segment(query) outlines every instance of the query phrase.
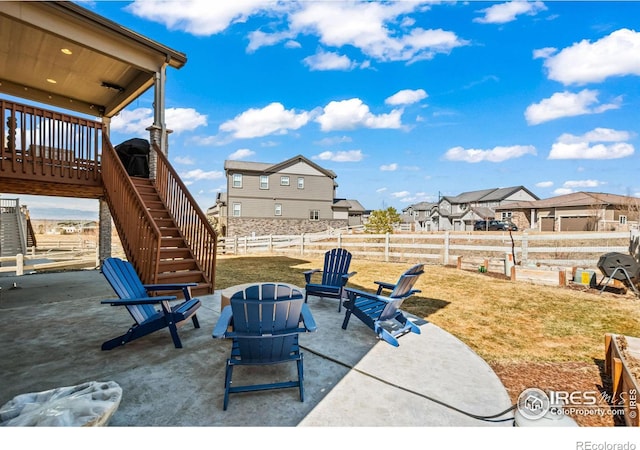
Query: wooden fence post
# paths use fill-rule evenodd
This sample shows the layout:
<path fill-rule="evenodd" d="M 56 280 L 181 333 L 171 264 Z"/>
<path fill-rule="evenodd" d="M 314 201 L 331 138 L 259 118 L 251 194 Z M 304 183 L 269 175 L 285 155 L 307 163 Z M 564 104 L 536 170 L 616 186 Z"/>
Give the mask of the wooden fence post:
<path fill-rule="evenodd" d="M 24 275 L 24 255 L 20 253 L 16 255 L 16 276 L 20 276 Z"/>
<path fill-rule="evenodd" d="M 458 256 L 457 261 L 457 269 L 460 270 L 461 270 L 462 266 L 462 256 Z"/>
<path fill-rule="evenodd" d="M 443 247 L 444 251 L 443 260 L 443 265 L 448 265 L 449 263 L 449 252 L 450 248 L 449 247 L 450 243 L 450 239 L 449 230 L 446 230 L 444 234 L 444 240 Z"/>
<path fill-rule="evenodd" d="M 304 239 L 305 235 L 303 232 L 300 237 L 301 237 L 300 250 L 300 254 L 303 255 L 304 255 Z"/>
<path fill-rule="evenodd" d="M 510 278 L 511 281 L 516 281 L 516 267 L 515 265 L 511 267 Z"/>
<path fill-rule="evenodd" d="M 389 261 L 390 233 L 387 232 L 385 236 L 384 258 L 384 261 L 387 262 Z"/>
<path fill-rule="evenodd" d="M 520 264 L 523 265 L 527 264 L 528 258 L 528 239 L 529 235 L 525 230 L 522 235 L 521 246 L 521 259 Z"/>

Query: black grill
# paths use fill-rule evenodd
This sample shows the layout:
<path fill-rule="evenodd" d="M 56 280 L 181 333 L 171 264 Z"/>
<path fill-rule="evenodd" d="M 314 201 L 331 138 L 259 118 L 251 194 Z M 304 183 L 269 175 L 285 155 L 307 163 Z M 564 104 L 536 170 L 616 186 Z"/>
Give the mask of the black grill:
<path fill-rule="evenodd" d="M 600 270 L 605 277 L 610 277 L 625 282 L 636 282 L 640 276 L 640 264 L 632 255 L 615 252 L 610 252 L 602 255 L 599 259 L 597 265 Z"/>

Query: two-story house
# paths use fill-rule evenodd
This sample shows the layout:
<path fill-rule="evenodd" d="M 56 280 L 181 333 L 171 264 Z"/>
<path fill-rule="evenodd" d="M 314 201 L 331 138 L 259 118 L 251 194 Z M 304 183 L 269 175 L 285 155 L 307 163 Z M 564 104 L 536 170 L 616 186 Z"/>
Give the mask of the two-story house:
<path fill-rule="evenodd" d="M 276 234 L 293 234 L 325 231 L 329 229 L 346 227 L 353 219 L 351 210 L 358 202 L 335 198 L 337 175 L 332 171 L 321 167 L 301 154 L 277 164 L 231 160 L 225 161 L 224 167 L 227 183 L 227 191 L 217 196 L 216 203 L 207 212 L 218 224 L 223 236 L 244 236 Z"/>
<path fill-rule="evenodd" d="M 627 231 L 633 229 L 637 229 L 640 222 L 640 198 L 606 193 L 590 192 L 576 192 L 546 199 L 534 201 L 523 201 L 498 207 L 497 211 L 500 216 L 509 215 L 522 230 L 528 228 L 539 231 Z"/>
<path fill-rule="evenodd" d="M 414 228 L 426 231 L 444 231 L 448 230 L 465 231 L 471 231 L 476 220 L 494 219 L 507 220 L 511 219 L 509 211 L 504 209 L 499 213 L 499 217 L 496 217 L 496 208 L 502 206 L 524 201 L 534 201 L 539 199 L 537 196 L 523 186 L 513 186 L 515 187 L 495 188 L 464 192 L 455 196 L 442 196 L 437 204 L 431 204 L 423 202 L 416 204 L 404 209 L 405 218 L 414 217 L 418 225 Z"/>

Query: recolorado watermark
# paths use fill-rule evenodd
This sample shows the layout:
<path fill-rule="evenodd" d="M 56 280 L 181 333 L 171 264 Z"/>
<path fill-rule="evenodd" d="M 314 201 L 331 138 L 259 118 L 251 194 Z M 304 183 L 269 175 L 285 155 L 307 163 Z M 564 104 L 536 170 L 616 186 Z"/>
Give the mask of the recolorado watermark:
<path fill-rule="evenodd" d="M 576 450 L 636 450 L 636 444 L 628 441 L 623 443 L 603 441 L 604 442 L 584 441 L 577 441 L 576 444 Z"/>
<path fill-rule="evenodd" d="M 550 391 L 546 392 L 537 388 L 527 388 L 518 397 L 517 406 L 519 413 L 528 420 L 536 420 L 544 417 L 579 416 L 623 416 L 627 413 L 631 419 L 638 415 L 637 392 L 633 390 L 613 396 L 605 392 L 593 391 Z M 581 447 L 581 450 L 617 450 L 617 447 Z M 636 450 L 635 449 L 619 449 L 622 450 Z"/>

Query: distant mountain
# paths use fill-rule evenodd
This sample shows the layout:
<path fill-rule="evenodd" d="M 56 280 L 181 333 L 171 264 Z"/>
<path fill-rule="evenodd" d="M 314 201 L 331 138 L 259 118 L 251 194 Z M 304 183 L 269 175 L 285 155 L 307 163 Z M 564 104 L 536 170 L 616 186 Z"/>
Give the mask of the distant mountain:
<path fill-rule="evenodd" d="M 68 219 L 75 220 L 98 220 L 98 212 L 54 207 L 40 207 L 37 206 L 28 208 L 31 219 L 36 220 L 46 219 L 51 220 L 64 220 Z"/>

